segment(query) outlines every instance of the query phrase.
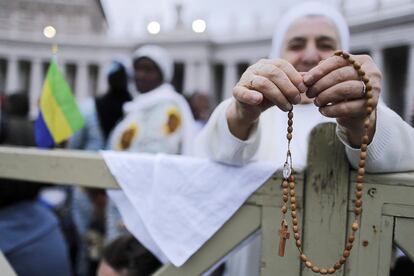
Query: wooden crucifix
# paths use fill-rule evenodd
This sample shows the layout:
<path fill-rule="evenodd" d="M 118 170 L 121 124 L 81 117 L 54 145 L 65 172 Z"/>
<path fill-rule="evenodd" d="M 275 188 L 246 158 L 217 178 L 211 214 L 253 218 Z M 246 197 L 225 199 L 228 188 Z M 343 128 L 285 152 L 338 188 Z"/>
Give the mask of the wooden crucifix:
<path fill-rule="evenodd" d="M 290 234 L 288 231 L 288 225 L 285 219 L 283 219 L 281 224 L 281 228 L 279 230 L 279 234 L 280 238 L 279 243 L 279 248 L 278 255 L 282 257 L 284 256 L 285 252 L 286 240 L 289 239 L 290 235 Z"/>

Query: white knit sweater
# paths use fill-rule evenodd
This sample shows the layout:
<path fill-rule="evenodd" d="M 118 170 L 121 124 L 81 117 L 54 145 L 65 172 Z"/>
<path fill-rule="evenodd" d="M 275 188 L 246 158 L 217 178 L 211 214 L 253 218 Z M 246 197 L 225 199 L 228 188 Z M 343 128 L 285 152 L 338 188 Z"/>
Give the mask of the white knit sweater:
<path fill-rule="evenodd" d="M 235 165 L 242 165 L 253 160 L 273 161 L 282 166 L 286 157 L 287 143 L 286 138 L 287 114 L 276 108 L 271 108 L 262 114 L 257 125 L 252 131 L 248 139 L 244 141 L 233 136 L 229 130 L 225 114 L 227 108 L 233 99 L 228 99 L 218 106 L 205 127 L 197 138 L 195 151 L 196 155 L 213 159 L 217 161 Z M 414 170 L 414 129 L 405 122 L 394 112 L 382 103 L 377 106 L 377 117 L 376 130 L 373 141 L 369 144 L 366 166 L 367 172 L 390 172 Z M 335 120 L 327 118 L 321 115 L 313 104 L 294 106 L 294 115 L 293 136 L 291 147 L 293 153 L 293 163 L 296 170 L 303 169 L 306 165 L 306 160 L 309 134 L 316 125 L 326 122 L 335 122 Z M 359 155 L 359 149 L 352 148 L 349 144 L 346 136 L 339 126 L 336 133 L 346 147 L 347 156 L 352 166 L 357 167 Z"/>

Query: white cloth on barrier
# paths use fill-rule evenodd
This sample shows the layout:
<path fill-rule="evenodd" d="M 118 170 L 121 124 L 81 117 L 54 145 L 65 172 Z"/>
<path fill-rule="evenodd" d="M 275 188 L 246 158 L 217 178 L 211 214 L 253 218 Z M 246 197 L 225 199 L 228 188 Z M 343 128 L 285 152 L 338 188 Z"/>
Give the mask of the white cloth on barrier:
<path fill-rule="evenodd" d="M 100 151 L 108 167 L 122 189 L 107 192 L 117 206 L 128 230 L 146 247 L 164 263 L 169 261 L 176 266 L 181 266 L 209 239 L 222 227 L 254 191 L 262 185 L 276 171 L 277 166 L 271 163 L 257 162 L 248 164 L 242 167 L 229 166 L 205 159 L 175 155 L 131 153 L 107 151 Z"/>

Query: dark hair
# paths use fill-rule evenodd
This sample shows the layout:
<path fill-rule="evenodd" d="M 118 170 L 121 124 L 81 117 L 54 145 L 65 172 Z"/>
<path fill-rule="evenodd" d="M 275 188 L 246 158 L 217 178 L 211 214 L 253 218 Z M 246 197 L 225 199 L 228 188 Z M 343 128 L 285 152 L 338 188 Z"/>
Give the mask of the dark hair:
<path fill-rule="evenodd" d="M 6 96 L 5 101 L 5 110 L 7 114 L 22 117 L 27 117 L 27 116 L 29 112 L 29 101 L 27 93 L 23 92 L 21 92 L 12 94 Z"/>
<path fill-rule="evenodd" d="M 140 243 L 131 235 L 127 234 L 119 237 L 113 241 L 104 249 L 103 258 L 113 269 L 119 272 L 126 270 L 128 276 L 145 276 L 150 275 L 158 269 L 161 265 L 158 259 Z"/>

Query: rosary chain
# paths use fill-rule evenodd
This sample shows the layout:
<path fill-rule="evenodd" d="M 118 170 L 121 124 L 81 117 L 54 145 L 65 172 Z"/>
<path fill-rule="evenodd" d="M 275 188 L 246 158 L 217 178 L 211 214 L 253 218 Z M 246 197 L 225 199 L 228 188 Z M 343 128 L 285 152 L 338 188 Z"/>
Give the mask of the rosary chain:
<path fill-rule="evenodd" d="M 287 204 L 290 197 L 290 204 L 291 222 L 296 246 L 300 254 L 300 260 L 310 269 L 314 272 L 322 275 L 335 273 L 336 270 L 340 269 L 350 255 L 351 250 L 355 239 L 355 235 L 359 228 L 359 220 L 362 210 L 362 196 L 364 184 L 363 183 L 365 172 L 365 162 L 367 155 L 367 148 L 369 139 L 368 132 L 370 125 L 370 116 L 373 110 L 373 97 L 372 86 L 369 79 L 361 68 L 360 64 L 352 58 L 349 54 L 342 51 L 338 51 L 334 54 L 343 58 L 349 62 L 357 72 L 365 86 L 366 110 L 367 117 L 364 122 L 364 133 L 362 140 L 359 157 L 358 170 L 355 189 L 354 213 L 355 217 L 351 227 L 351 233 L 348 237 L 346 246 L 340 259 L 331 267 L 325 268 L 321 268 L 313 264 L 310 260 L 304 253 L 302 247 L 302 242 L 298 224 L 295 188 L 295 177 L 292 175 L 293 171 L 291 157 L 290 143 L 293 136 L 293 110 L 288 112 L 288 122 L 287 135 L 288 145 L 287 162 L 290 166 L 290 175 L 284 179 L 282 183 L 283 195 L 283 204 L 281 209 L 283 221 L 288 210 Z"/>

